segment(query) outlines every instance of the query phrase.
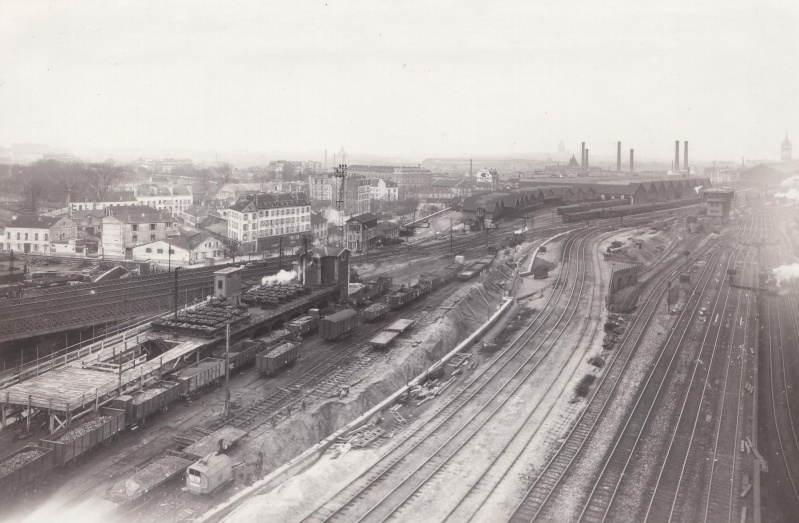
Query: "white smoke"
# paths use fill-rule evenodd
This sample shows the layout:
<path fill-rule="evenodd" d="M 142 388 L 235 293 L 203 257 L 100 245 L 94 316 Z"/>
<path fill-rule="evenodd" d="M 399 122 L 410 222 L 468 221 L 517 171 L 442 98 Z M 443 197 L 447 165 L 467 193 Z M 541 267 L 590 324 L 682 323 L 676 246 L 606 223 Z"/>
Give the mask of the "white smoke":
<path fill-rule="evenodd" d="M 774 195 L 777 198 L 784 198 L 794 200 L 799 200 L 799 190 L 795 187 L 791 187 L 788 191 L 784 192 L 779 192 Z M 784 185 L 784 180 L 783 183 Z"/>
<path fill-rule="evenodd" d="M 698 187 L 694 187 L 694 189 L 697 195 L 698 193 L 699 195 L 700 190 L 704 187 L 702 186 L 696 186 Z"/>
<path fill-rule="evenodd" d="M 784 280 L 788 280 L 793 279 L 799 276 L 799 263 L 795 263 L 788 265 L 784 265 L 773 269 L 774 276 L 776 277 L 778 286 L 781 286 L 781 282 Z"/>
<path fill-rule="evenodd" d="M 278 273 L 268 276 L 264 276 L 261 281 L 261 284 L 265 286 L 271 286 L 271 285 L 287 283 L 297 279 L 297 275 L 296 271 L 288 271 L 281 269 Z"/>
<path fill-rule="evenodd" d="M 780 185 L 784 188 L 799 188 L 799 175 L 795 175 L 793 176 L 788 178 L 782 181 Z"/>
<path fill-rule="evenodd" d="M 338 225 L 342 216 L 336 208 L 332 207 L 326 207 L 323 211 L 323 215 L 326 220 L 329 224 Z"/>

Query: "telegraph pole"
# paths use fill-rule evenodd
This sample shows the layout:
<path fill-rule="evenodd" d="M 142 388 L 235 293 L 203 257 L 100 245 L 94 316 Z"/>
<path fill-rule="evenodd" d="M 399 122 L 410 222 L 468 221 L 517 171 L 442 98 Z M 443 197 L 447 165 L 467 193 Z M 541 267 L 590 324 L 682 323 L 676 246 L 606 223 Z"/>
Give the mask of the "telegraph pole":
<path fill-rule="evenodd" d="M 176 267 L 174 274 L 174 320 L 177 321 L 178 315 L 178 272 L 181 267 Z"/>
<path fill-rule="evenodd" d="M 230 405 L 229 407 L 230 395 L 229 381 L 230 373 L 230 355 L 229 351 L 230 347 L 230 322 L 226 326 L 226 340 L 225 363 L 225 401 L 224 405 L 223 418 L 227 418 L 230 413 Z"/>
<path fill-rule="evenodd" d="M 453 220 L 454 219 L 450 218 L 450 254 L 453 255 Z"/>
<path fill-rule="evenodd" d="M 346 247 L 344 227 L 344 221 L 343 217 L 346 210 L 345 207 L 345 192 L 347 169 L 347 164 L 340 164 L 339 166 L 334 168 L 334 175 L 337 180 L 337 189 L 336 208 L 338 212 L 339 225 L 341 230 L 340 241 L 340 247 Z"/>

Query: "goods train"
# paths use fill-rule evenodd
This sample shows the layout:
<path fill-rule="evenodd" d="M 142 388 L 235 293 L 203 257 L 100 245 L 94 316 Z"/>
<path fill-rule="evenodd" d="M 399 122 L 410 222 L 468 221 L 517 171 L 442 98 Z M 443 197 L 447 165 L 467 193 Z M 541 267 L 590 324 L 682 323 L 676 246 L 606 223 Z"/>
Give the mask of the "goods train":
<path fill-rule="evenodd" d="M 666 202 L 659 202 L 621 206 L 589 210 L 580 212 L 566 213 L 562 215 L 563 222 L 571 223 L 591 220 L 615 218 L 620 217 L 645 213 L 673 209 L 692 205 L 696 205 L 701 202 L 701 198 L 692 198 L 688 199 L 683 199 Z"/>
<path fill-rule="evenodd" d="M 578 212 L 583 212 L 596 209 L 606 208 L 629 205 L 631 204 L 631 200 L 627 197 L 620 199 L 595 201 L 558 207 L 556 211 L 558 215 L 572 214 Z"/>
<path fill-rule="evenodd" d="M 65 465 L 110 439 L 113 435 L 137 426 L 154 414 L 166 410 L 171 403 L 181 398 L 190 398 L 204 389 L 218 384 L 225 376 L 225 349 L 214 351 L 212 356 L 185 367 L 176 372 L 163 375 L 161 379 L 143 388 L 117 397 L 109 407 L 102 407 L 96 412 L 69 428 L 63 428 L 40 440 L 39 446 L 31 445 L 0 459 L 0 500 L 36 485 L 55 467 Z M 255 340 L 245 339 L 233 344 L 229 350 L 229 369 L 236 372 L 254 363 L 261 376 L 270 376 L 297 360 L 300 354 L 298 338 L 319 327 L 323 339 L 337 339 L 347 335 L 359 325 L 361 318 L 356 310 L 347 309 L 320 319 L 318 310 L 288 322 L 285 329 L 276 330 Z M 373 321 L 437 289 L 456 278 L 463 266 L 459 264 L 452 264 L 438 271 L 422 274 L 417 284 L 390 292 L 392 278 L 384 277 L 365 282 L 362 303 L 371 302 L 362 315 L 366 321 Z M 202 309 L 195 323 L 189 323 L 193 318 L 178 317 L 186 325 L 181 325 L 196 335 L 201 329 L 218 329 L 219 316 L 237 319 L 244 310 L 213 302 Z M 250 294 L 253 303 L 280 301 L 282 293 L 289 297 L 306 291 L 298 286 L 282 286 L 260 296 Z"/>

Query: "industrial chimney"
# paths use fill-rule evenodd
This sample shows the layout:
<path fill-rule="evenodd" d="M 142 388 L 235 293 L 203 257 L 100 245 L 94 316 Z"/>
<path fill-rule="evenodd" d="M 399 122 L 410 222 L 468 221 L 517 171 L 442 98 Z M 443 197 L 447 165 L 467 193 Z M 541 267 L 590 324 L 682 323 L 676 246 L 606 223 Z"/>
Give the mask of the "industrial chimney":
<path fill-rule="evenodd" d="M 585 159 L 584 168 L 587 169 L 588 169 L 589 165 L 589 149 L 585 149 L 585 150 L 584 157 L 585 155 L 584 161 Z"/>
<path fill-rule="evenodd" d="M 634 149 L 630 149 L 630 172 L 634 172 Z"/>
<path fill-rule="evenodd" d="M 617 172 L 621 172 L 621 141 L 617 142 Z"/>
<path fill-rule="evenodd" d="M 581 142 L 581 161 L 580 163 L 581 167 L 585 168 L 586 164 L 585 160 L 586 156 L 585 142 Z"/>
<path fill-rule="evenodd" d="M 675 142 L 675 150 L 674 171 L 676 172 L 680 170 L 680 168 L 679 149 L 680 149 L 679 145 L 679 140 L 678 140 L 676 141 Z"/>
<path fill-rule="evenodd" d="M 684 147 L 683 162 L 685 169 L 688 173 L 690 176 L 690 172 L 688 160 L 688 141 L 684 141 Z"/>

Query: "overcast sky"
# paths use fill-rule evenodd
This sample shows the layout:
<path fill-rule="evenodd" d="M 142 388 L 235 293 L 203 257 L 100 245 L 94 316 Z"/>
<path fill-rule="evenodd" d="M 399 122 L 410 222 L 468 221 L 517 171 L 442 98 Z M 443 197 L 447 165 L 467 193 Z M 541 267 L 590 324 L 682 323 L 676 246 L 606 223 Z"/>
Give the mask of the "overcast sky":
<path fill-rule="evenodd" d="M 621 140 L 624 151 L 634 146 L 637 158 L 671 158 L 675 139 L 689 140 L 694 159 L 779 158 L 779 145 L 787 130 L 799 151 L 799 3 L 793 0 L 635 0 L 474 2 L 470 1 L 289 1 L 229 2 L 63 1 L 0 0 L 0 147 L 20 142 L 59 144 L 79 151 L 89 148 L 190 149 L 220 151 L 300 151 L 346 148 L 349 153 L 395 154 L 420 159 L 430 156 L 513 154 L 554 151 L 561 139 L 579 156 L 580 140 L 586 140 L 594 158 L 615 155 L 615 140 Z"/>

